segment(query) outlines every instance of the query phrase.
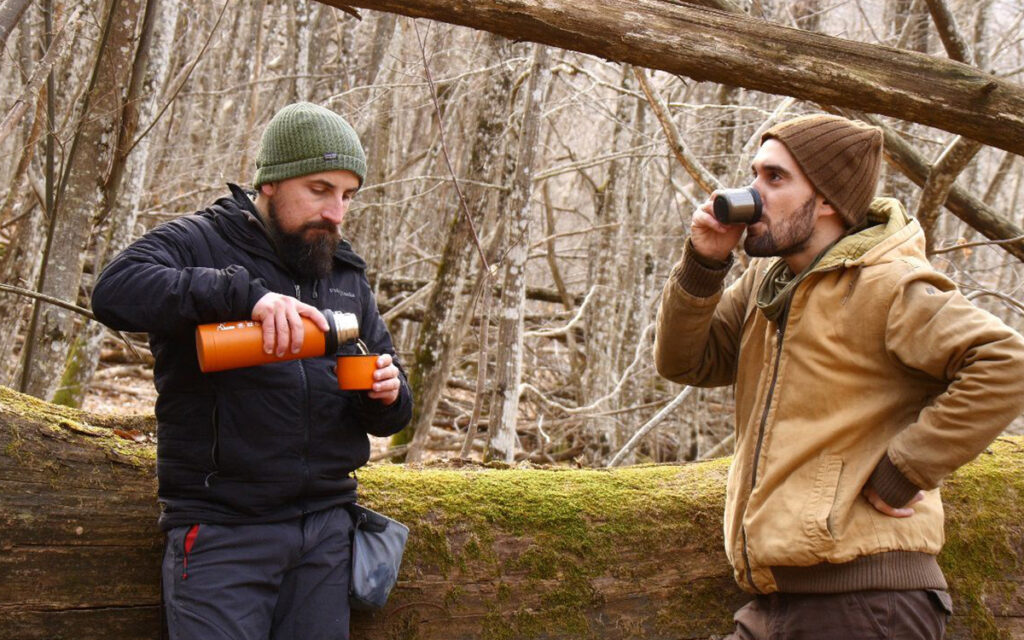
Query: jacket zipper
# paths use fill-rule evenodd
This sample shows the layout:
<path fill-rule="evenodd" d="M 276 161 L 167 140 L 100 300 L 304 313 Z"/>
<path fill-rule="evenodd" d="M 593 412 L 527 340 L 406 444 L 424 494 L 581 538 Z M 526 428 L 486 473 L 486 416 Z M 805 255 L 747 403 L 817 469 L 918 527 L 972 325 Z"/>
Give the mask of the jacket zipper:
<path fill-rule="evenodd" d="M 303 359 L 298 359 L 297 362 L 302 383 L 303 395 L 303 449 L 302 454 L 303 476 L 303 495 L 309 486 L 310 476 L 309 458 L 311 434 L 310 436 L 311 422 L 310 406 L 311 404 L 311 393 L 306 368 Z M 295 298 L 302 301 L 301 294 L 301 287 L 299 283 L 295 283 Z M 315 284 L 313 288 L 315 291 Z"/>
<path fill-rule="evenodd" d="M 768 391 L 759 427 L 758 436 L 755 448 L 751 478 L 751 495 L 756 486 L 758 466 L 763 442 L 768 414 L 771 406 L 778 376 L 782 349 L 788 315 L 788 308 L 784 311 L 777 328 L 777 345 L 771 382 Z M 749 555 L 745 526 L 741 526 L 741 530 L 743 541 L 743 555 L 746 566 L 747 579 L 753 589 L 759 592 L 754 582 Z"/>

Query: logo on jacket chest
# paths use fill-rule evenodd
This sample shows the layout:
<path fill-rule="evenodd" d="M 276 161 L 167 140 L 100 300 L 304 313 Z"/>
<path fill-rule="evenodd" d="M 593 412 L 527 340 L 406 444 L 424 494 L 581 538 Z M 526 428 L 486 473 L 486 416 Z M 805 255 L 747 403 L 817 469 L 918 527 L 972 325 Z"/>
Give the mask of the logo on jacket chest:
<path fill-rule="evenodd" d="M 336 294 L 346 298 L 354 299 L 356 297 L 355 293 L 347 291 L 342 290 L 338 288 L 332 288 L 334 287 L 328 289 L 328 292 L 332 294 Z"/>

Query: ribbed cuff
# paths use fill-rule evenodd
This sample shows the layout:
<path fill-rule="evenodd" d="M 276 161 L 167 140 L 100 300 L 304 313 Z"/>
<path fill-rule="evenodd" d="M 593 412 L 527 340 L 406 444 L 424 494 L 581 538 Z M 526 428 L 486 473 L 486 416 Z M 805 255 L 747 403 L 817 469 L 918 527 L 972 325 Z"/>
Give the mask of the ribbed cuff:
<path fill-rule="evenodd" d="M 699 254 L 693 247 L 691 240 L 688 238 L 685 243 L 683 258 L 674 267 L 671 276 L 683 290 L 694 296 L 704 298 L 710 297 L 719 291 L 732 264 L 733 258 L 731 254 L 727 260 L 723 261 L 707 258 Z"/>
<path fill-rule="evenodd" d="M 893 551 L 858 558 L 850 562 L 839 564 L 824 563 L 807 567 L 770 567 L 779 591 L 783 593 L 840 593 L 852 591 L 877 590 L 946 589 L 947 584 L 935 556 L 924 552 L 904 551 Z"/>
<path fill-rule="evenodd" d="M 872 488 L 887 505 L 896 508 L 900 508 L 907 504 L 921 489 L 908 480 L 892 462 L 887 454 L 876 466 L 868 480 L 868 486 Z"/>

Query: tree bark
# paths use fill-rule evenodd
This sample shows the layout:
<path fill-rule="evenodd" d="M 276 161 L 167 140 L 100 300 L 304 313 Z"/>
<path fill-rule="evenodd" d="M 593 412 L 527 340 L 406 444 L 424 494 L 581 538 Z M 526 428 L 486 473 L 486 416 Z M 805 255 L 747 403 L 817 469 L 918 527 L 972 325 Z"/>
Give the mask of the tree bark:
<path fill-rule="evenodd" d="M 180 0 L 148 0 L 143 21 L 140 45 L 137 51 L 125 101 L 121 127 L 119 127 L 114 170 L 106 186 L 105 201 L 111 205 L 103 221 L 104 228 L 96 239 L 92 271 L 95 278 L 107 263 L 134 239 L 138 212 L 145 193 L 145 181 L 150 163 L 151 136 L 144 134 L 140 140 L 136 138 L 141 128 L 151 125 L 159 116 L 159 99 L 168 80 L 174 31 L 181 6 Z M 107 329 L 97 321 L 84 326 L 70 349 L 61 382 L 53 398 L 53 402 L 70 406 L 80 406 L 99 362 L 102 341 Z"/>
<path fill-rule="evenodd" d="M 1024 87 L 959 63 L 885 46 L 861 43 L 775 25 L 740 14 L 729 14 L 669 0 L 597 0 L 584 4 L 567 0 L 319 0 L 334 6 L 356 6 L 447 22 L 495 32 L 517 40 L 529 40 L 595 55 L 608 59 L 685 75 L 699 81 L 712 81 L 844 107 L 868 111 L 936 127 L 1024 155 Z"/>
<path fill-rule="evenodd" d="M 455 206 L 453 212 L 434 284 L 417 339 L 410 380 L 414 393 L 414 412 L 411 426 L 412 440 L 406 461 L 419 462 L 424 452 L 436 408 L 451 372 L 452 365 L 462 347 L 461 341 L 453 340 L 460 314 L 469 312 L 459 300 L 472 254 L 478 251 L 474 238 L 473 224 L 462 207 Z M 481 93 L 465 179 L 484 183 L 492 182 L 500 173 L 503 131 L 509 118 L 509 106 L 507 96 L 512 84 L 512 72 L 506 65 L 490 74 Z M 465 192 L 469 211 L 479 225 L 485 211 L 494 204 L 488 189 L 466 185 Z M 510 57 L 510 42 L 499 36 L 485 34 L 481 48 L 486 65 L 499 62 Z"/>
<path fill-rule="evenodd" d="M 88 89 L 83 119 L 71 145 L 57 197 L 43 261 L 39 292 L 73 303 L 77 300 L 85 259 L 82 248 L 86 246 L 95 217 L 104 213 L 109 205 L 104 186 L 123 159 L 116 157 L 118 133 L 122 125 L 123 97 L 131 66 L 123 64 L 126 56 L 133 56 L 137 43 L 137 25 L 145 7 L 145 0 L 130 0 L 111 3 Z M 37 304 L 27 340 L 22 377 L 22 389 L 41 398 L 51 397 L 60 378 L 76 329 L 76 320 L 70 312 L 50 306 L 41 309 Z"/>
<path fill-rule="evenodd" d="M 0 53 L 4 49 L 9 35 L 17 25 L 31 1 L 32 0 L 3 0 L 0 4 Z"/>
<path fill-rule="evenodd" d="M 705 463 L 597 470 L 498 469 L 481 467 L 409 469 L 391 464 L 361 470 L 361 500 L 409 525 L 411 533 L 398 585 L 382 613 L 353 615 L 352 635 L 363 640 L 409 637 L 424 639 L 527 638 L 706 638 L 731 631 L 731 613 L 748 598 L 736 588 L 722 550 L 721 519 L 728 460 Z M 154 445 L 123 438 L 152 428 L 152 420 L 94 415 L 50 405 L 0 387 L 0 575 L 0 640 L 160 638 L 159 575 L 163 536 L 156 528 Z M 1024 637 L 1024 438 L 1002 438 L 977 460 L 951 477 L 942 489 L 947 509 L 947 545 L 939 560 L 946 572 L 957 613 L 946 636 L 952 640 Z"/>
<path fill-rule="evenodd" d="M 594 405 L 599 414 L 586 420 L 584 430 L 586 457 L 589 464 L 597 464 L 608 454 L 607 447 L 614 451 L 621 447 L 614 417 L 600 413 L 619 409 L 618 397 L 608 398 L 609 391 L 614 388 L 620 369 L 618 358 L 623 337 L 624 310 L 628 307 L 630 288 L 623 286 L 623 261 L 629 259 L 622 246 L 625 235 L 622 227 L 626 222 L 625 202 L 628 185 L 627 167 L 631 160 L 623 157 L 609 162 L 601 183 L 594 191 L 594 225 L 601 230 L 588 235 L 588 254 L 593 258 L 587 262 L 587 290 L 595 292 L 601 303 L 588 306 L 585 313 L 586 335 L 583 345 L 586 363 L 581 382 L 581 396 L 591 402 L 598 398 L 602 399 Z M 617 100 L 613 128 L 608 139 L 613 149 L 627 149 L 636 123 L 632 121 L 636 113 L 633 100 L 623 97 Z M 627 65 L 622 65 L 619 86 L 624 93 L 635 90 L 636 84 L 633 69 Z"/>
<path fill-rule="evenodd" d="M 505 261 L 504 281 L 498 326 L 498 350 L 496 356 L 496 379 L 488 429 L 488 457 L 512 463 L 516 452 L 516 432 L 523 361 L 523 322 L 526 288 L 526 266 L 530 243 L 530 213 L 536 152 L 541 124 L 541 113 L 551 76 L 548 66 L 548 49 L 538 43 L 534 48 L 529 80 L 525 89 L 522 122 L 515 169 L 508 202 L 508 239 L 510 246 Z"/>

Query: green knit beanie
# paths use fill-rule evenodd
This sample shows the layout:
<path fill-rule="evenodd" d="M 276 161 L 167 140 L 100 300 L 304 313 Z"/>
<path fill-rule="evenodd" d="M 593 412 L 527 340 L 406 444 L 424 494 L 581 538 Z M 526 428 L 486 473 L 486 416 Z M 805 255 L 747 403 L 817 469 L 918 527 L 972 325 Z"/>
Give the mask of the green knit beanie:
<path fill-rule="evenodd" d="M 266 183 L 330 170 L 349 170 L 358 176 L 361 186 L 365 178 L 366 168 L 365 154 L 355 131 L 341 116 L 323 107 L 306 102 L 290 104 L 277 112 L 264 130 L 256 162 L 257 169 L 253 183 L 255 189 Z"/>

